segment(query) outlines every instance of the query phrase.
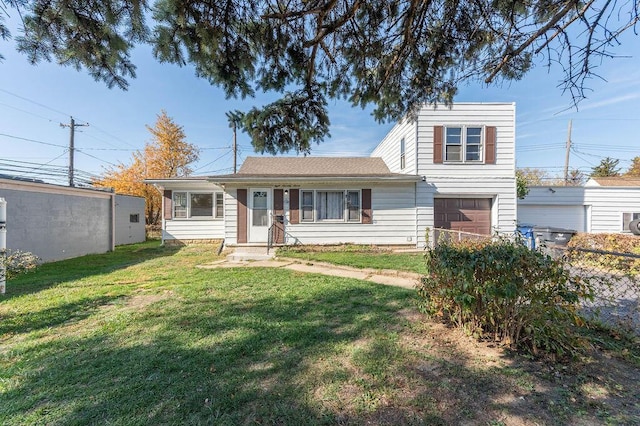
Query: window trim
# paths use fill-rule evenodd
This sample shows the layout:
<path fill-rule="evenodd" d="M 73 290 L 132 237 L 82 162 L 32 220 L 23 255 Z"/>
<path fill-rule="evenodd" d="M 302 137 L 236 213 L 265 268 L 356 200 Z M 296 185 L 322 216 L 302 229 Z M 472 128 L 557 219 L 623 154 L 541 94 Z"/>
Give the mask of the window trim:
<path fill-rule="evenodd" d="M 310 223 L 315 222 L 316 217 L 315 212 L 315 205 L 316 207 L 315 198 L 315 190 L 302 190 L 302 189 L 298 192 L 300 193 L 299 200 L 299 209 L 300 213 L 299 215 L 300 217 L 299 222 Z M 305 211 L 304 208 L 310 205 L 305 205 L 304 200 L 304 193 L 311 193 L 311 205 L 310 203 L 311 211 L 311 219 L 305 219 L 304 214 Z"/>
<path fill-rule="evenodd" d="M 403 136 L 400 141 L 400 169 L 403 170 L 406 166 L 406 146 L 405 139 Z"/>
<path fill-rule="evenodd" d="M 633 220 L 640 219 L 640 212 L 630 212 L 626 211 L 628 212 L 622 212 L 621 215 L 621 222 L 622 228 L 621 232 L 627 233 L 631 233 L 630 228 L 629 230 L 629 225 Z M 630 219 L 628 222 L 625 218 L 626 215 L 630 215 Z"/>
<path fill-rule="evenodd" d="M 482 125 L 445 125 L 443 128 L 442 143 L 443 159 L 443 163 L 450 164 L 485 164 L 486 141 L 485 140 L 486 126 Z M 449 144 L 447 141 L 447 131 L 450 129 L 460 129 L 460 144 Z M 467 130 L 471 128 L 476 129 L 480 129 L 480 140 L 479 144 L 469 144 Z M 467 145 L 478 146 L 480 153 L 478 160 L 467 160 Z M 460 146 L 460 160 L 449 160 L 447 146 Z"/>
<path fill-rule="evenodd" d="M 224 198 L 224 192 L 220 191 L 206 191 L 196 190 L 192 191 L 186 190 L 187 191 L 173 190 L 172 193 L 172 210 L 171 212 L 172 220 L 220 220 L 224 219 L 224 209 L 225 203 Z M 212 197 L 212 216 L 192 216 L 191 199 L 191 194 L 210 194 Z M 176 216 L 176 209 L 177 205 L 174 198 L 179 195 L 183 195 L 186 197 L 185 216 Z M 221 193 L 222 208 L 222 215 L 218 215 L 218 197 Z"/>
<path fill-rule="evenodd" d="M 321 189 L 300 189 L 299 203 L 300 217 L 300 223 L 349 223 L 353 224 L 358 223 L 363 223 L 362 194 L 362 189 L 355 189 L 351 188 L 347 189 L 325 188 Z M 318 211 L 318 206 L 317 199 L 318 193 L 325 193 L 328 192 L 341 192 L 344 198 L 344 201 L 342 215 L 342 219 L 319 219 L 320 215 Z M 358 193 L 358 220 L 349 220 L 349 204 L 347 199 L 348 193 L 354 193 L 352 192 Z M 310 192 L 312 195 L 312 213 L 313 219 L 303 219 L 303 201 L 305 192 Z"/>

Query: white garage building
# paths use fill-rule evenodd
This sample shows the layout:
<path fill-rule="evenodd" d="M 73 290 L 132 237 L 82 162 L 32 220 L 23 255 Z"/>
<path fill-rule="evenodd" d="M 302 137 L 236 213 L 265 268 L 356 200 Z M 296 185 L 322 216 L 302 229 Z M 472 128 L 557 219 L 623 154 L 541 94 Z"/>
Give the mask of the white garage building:
<path fill-rule="evenodd" d="M 529 193 L 524 199 L 518 200 L 518 223 L 523 224 L 556 227 L 575 230 L 579 232 L 602 233 L 610 233 L 629 232 L 629 224 L 632 220 L 640 218 L 640 179 L 620 177 L 613 178 L 591 178 L 584 187 L 567 187 L 547 186 L 531 187 Z"/>

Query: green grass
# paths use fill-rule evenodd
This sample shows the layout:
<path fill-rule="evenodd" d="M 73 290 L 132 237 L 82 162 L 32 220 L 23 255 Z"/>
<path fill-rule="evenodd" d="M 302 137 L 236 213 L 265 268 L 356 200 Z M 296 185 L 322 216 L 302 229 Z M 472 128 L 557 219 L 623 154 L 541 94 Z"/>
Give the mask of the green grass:
<path fill-rule="evenodd" d="M 481 354 L 476 348 L 457 345 L 469 340 L 427 320 L 413 309 L 413 291 L 356 280 L 262 268 L 199 269 L 194 266 L 216 260 L 215 247 L 162 248 L 155 242 L 117 248 L 116 252 L 43 265 L 38 271 L 8 283 L 8 294 L 0 300 L 0 425 L 57 424 L 61 425 L 266 424 L 486 424 L 520 419 L 522 424 L 587 423 L 605 420 L 610 423 L 634 423 L 639 408 L 629 404 L 610 408 L 606 401 L 620 401 L 637 391 L 637 387 L 610 383 L 606 379 L 593 380 L 588 389 L 597 399 L 585 400 L 578 389 L 540 378 L 500 352 Z M 632 378 L 638 371 L 625 365 L 624 374 Z"/>
<path fill-rule="evenodd" d="M 385 251 L 367 248 L 366 246 L 350 246 L 324 247 L 321 251 L 314 247 L 302 246 L 280 247 L 277 252 L 278 256 L 295 258 L 310 261 L 318 261 L 353 267 L 356 268 L 387 269 L 420 273 L 425 273 L 425 266 L 424 253 L 398 253 L 390 251 Z"/>

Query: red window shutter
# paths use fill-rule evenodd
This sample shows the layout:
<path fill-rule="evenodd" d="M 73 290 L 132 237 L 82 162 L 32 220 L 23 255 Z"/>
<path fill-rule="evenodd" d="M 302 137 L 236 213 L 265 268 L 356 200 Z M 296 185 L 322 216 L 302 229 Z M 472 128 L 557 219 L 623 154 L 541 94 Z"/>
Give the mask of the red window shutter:
<path fill-rule="evenodd" d="M 237 217 L 237 243 L 247 243 L 247 189 L 237 189 L 237 210 L 238 208 Z"/>
<path fill-rule="evenodd" d="M 283 189 L 274 189 L 273 193 L 274 195 L 274 215 L 284 215 L 284 193 Z"/>
<path fill-rule="evenodd" d="M 485 127 L 485 164 L 495 164 L 496 160 L 496 127 L 490 126 Z"/>
<path fill-rule="evenodd" d="M 274 199 L 274 217 L 273 226 L 275 227 L 273 236 L 275 244 L 280 244 L 284 243 L 284 219 L 282 222 L 278 220 L 278 217 L 284 217 L 284 189 L 273 189 Z"/>
<path fill-rule="evenodd" d="M 443 163 L 443 130 L 444 130 L 443 126 L 434 126 L 434 130 L 433 153 L 433 163 Z"/>
<path fill-rule="evenodd" d="M 164 219 L 168 220 L 172 219 L 172 191 L 170 190 L 164 190 L 163 193 L 163 201 Z"/>
<path fill-rule="evenodd" d="M 362 189 L 362 224 L 372 224 L 372 198 L 371 189 Z"/>
<path fill-rule="evenodd" d="M 290 224 L 299 224 L 299 189 L 290 189 Z"/>

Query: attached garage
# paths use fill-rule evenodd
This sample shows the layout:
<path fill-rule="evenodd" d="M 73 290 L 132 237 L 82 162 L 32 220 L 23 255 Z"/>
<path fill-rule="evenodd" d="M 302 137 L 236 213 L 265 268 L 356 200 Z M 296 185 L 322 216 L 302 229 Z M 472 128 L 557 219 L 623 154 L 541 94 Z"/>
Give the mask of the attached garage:
<path fill-rule="evenodd" d="M 434 198 L 434 224 L 435 228 L 440 228 L 487 235 L 491 235 L 491 209 L 492 199 L 488 198 Z"/>
<path fill-rule="evenodd" d="M 574 230 L 580 232 L 584 232 L 587 230 L 586 223 L 586 207 L 582 205 L 530 205 L 518 204 L 518 222 L 522 224 L 529 224 L 544 227 L 554 227 Z"/>

